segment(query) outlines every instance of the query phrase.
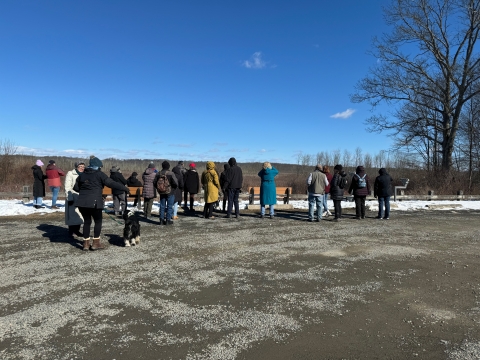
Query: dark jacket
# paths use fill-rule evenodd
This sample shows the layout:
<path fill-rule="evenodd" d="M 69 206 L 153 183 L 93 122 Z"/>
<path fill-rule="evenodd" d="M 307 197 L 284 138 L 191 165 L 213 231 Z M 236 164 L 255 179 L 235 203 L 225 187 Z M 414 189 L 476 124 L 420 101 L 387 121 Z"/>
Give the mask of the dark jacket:
<path fill-rule="evenodd" d="M 155 189 L 157 186 L 157 182 L 161 175 L 166 175 L 171 187 L 171 192 L 167 194 L 160 194 L 160 198 L 167 197 L 174 194 L 178 186 L 178 182 L 175 174 L 171 171 L 167 169 L 162 169 L 161 171 L 157 173 L 153 182 Z"/>
<path fill-rule="evenodd" d="M 322 171 L 325 175 L 326 176 L 329 183 L 329 185 L 325 186 L 325 190 L 324 192 L 325 194 L 329 194 L 330 193 L 331 185 L 332 180 L 333 176 L 331 173 L 326 173 Z"/>
<path fill-rule="evenodd" d="M 368 175 L 365 176 L 366 182 L 366 187 L 362 188 L 358 188 L 359 178 L 364 176 L 365 174 L 365 170 L 363 166 L 358 166 L 356 169 L 356 173 L 352 178 L 351 185 L 350 183 L 349 193 L 359 197 L 365 196 L 369 195 L 371 190 L 370 181 Z"/>
<path fill-rule="evenodd" d="M 199 193 L 200 189 L 200 179 L 198 174 L 196 170 L 194 169 L 189 169 L 185 175 L 184 180 L 184 191 L 185 191 L 191 194 L 195 194 Z"/>
<path fill-rule="evenodd" d="M 229 168 L 229 166 L 228 164 L 224 164 L 224 171 L 221 173 L 219 178 L 220 186 L 221 189 L 224 189 L 225 184 L 226 180 L 226 173 Z"/>
<path fill-rule="evenodd" d="M 110 172 L 110 179 L 111 179 L 116 182 L 121 184 L 124 185 L 123 190 L 127 184 L 127 181 L 122 174 L 115 169 L 111 169 Z M 112 194 L 115 195 L 120 195 L 126 192 L 112 188 Z"/>
<path fill-rule="evenodd" d="M 136 178 L 136 176 L 131 175 L 127 180 L 127 186 L 136 187 L 140 187 L 144 185 Z"/>
<path fill-rule="evenodd" d="M 392 191 L 391 184 L 393 181 L 392 177 L 388 174 L 385 168 L 381 168 L 379 171 L 380 175 L 376 177 L 374 184 L 374 196 L 377 197 L 383 197 L 392 196 L 393 192 Z"/>
<path fill-rule="evenodd" d="M 177 178 L 178 186 L 175 190 L 175 202 L 179 203 L 180 204 L 182 200 L 182 193 L 184 188 L 184 184 L 183 167 L 180 165 L 176 165 L 172 170 L 176 177 Z"/>
<path fill-rule="evenodd" d="M 116 190 L 123 191 L 127 190 L 125 186 L 111 179 L 105 174 L 99 170 L 95 170 L 91 168 L 86 168 L 77 178 L 73 189 L 79 193 L 79 195 L 76 204 L 79 207 L 103 209 L 104 205 L 102 194 L 103 187 L 106 186 Z"/>
<path fill-rule="evenodd" d="M 346 174 L 343 170 L 340 172 L 336 170 L 335 171 L 330 184 L 330 198 L 333 200 L 343 200 L 344 192 L 344 186 L 345 182 Z"/>
<path fill-rule="evenodd" d="M 221 190 L 230 189 L 241 189 L 243 185 L 243 174 L 241 169 L 238 165 L 237 167 L 236 159 L 232 157 L 232 158 L 229 159 L 228 163 L 230 167 L 226 172 L 226 177 L 225 181 L 224 186 Z"/>
<path fill-rule="evenodd" d="M 47 176 L 43 174 L 42 168 L 37 165 L 33 165 L 35 166 L 32 166 L 34 180 L 33 189 L 33 196 L 34 198 L 39 197 L 44 197 L 45 195 L 45 185 L 44 180 L 47 179 Z"/>
<path fill-rule="evenodd" d="M 156 176 L 157 170 L 154 168 L 147 168 L 142 176 L 143 183 L 143 194 L 142 196 L 147 199 L 155 198 L 157 195 L 156 189 L 153 183 Z"/>

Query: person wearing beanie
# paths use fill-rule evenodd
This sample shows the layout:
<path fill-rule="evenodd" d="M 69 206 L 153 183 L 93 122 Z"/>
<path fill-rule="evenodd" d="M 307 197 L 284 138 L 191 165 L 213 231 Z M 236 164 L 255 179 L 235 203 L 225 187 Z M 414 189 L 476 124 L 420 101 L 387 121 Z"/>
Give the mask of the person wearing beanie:
<path fill-rule="evenodd" d="M 199 175 L 197 172 L 195 163 L 191 162 L 189 166 L 189 170 L 185 173 L 184 180 L 184 207 L 185 211 L 189 209 L 192 214 L 194 214 L 194 207 L 193 209 L 195 199 L 195 195 L 200 192 L 200 180 Z M 190 207 L 187 206 L 187 200 L 189 196 L 190 202 Z"/>
<path fill-rule="evenodd" d="M 60 209 L 56 205 L 56 203 L 61 186 L 61 181 L 60 177 L 65 176 L 65 172 L 57 166 L 54 160 L 50 160 L 48 165 L 46 168 L 47 182 L 52 192 L 52 204 L 51 209 Z"/>
<path fill-rule="evenodd" d="M 73 189 L 79 193 L 76 204 L 84 220 L 83 233 L 83 251 L 94 250 L 100 250 L 105 248 L 100 242 L 100 237 L 102 226 L 102 214 L 104 207 L 104 200 L 102 196 L 102 192 L 104 185 L 113 189 L 125 192 L 129 192 L 128 187 L 113 180 L 100 170 L 102 163 L 97 157 L 90 158 L 90 166 L 86 168 L 83 172 L 78 175 Z M 94 222 L 93 239 L 92 244 L 90 236 L 92 221 Z"/>
<path fill-rule="evenodd" d="M 391 185 L 393 181 L 392 177 L 388 174 L 386 168 L 380 168 L 379 171 L 379 176 L 376 177 L 374 184 L 374 197 L 379 199 L 378 200 L 379 207 L 377 219 L 383 219 L 388 220 L 390 215 L 390 198 L 393 194 Z M 383 211 L 385 206 L 385 212 Z"/>
<path fill-rule="evenodd" d="M 90 156 L 89 167 L 95 170 L 98 170 L 102 168 L 103 166 L 103 165 L 102 161 L 98 159 L 98 158 L 93 155 Z"/>
<path fill-rule="evenodd" d="M 270 162 L 264 162 L 262 168 L 257 175 L 261 178 L 260 194 L 260 198 L 261 212 L 260 217 L 263 218 L 265 217 L 265 209 L 266 205 L 269 205 L 269 211 L 270 219 L 274 219 L 274 207 L 277 202 L 276 195 L 276 189 L 275 178 L 278 174 L 278 170 L 272 166 Z"/>
<path fill-rule="evenodd" d="M 127 210 L 126 201 L 126 195 L 124 190 L 112 189 L 112 194 L 114 205 L 114 211 L 116 216 L 122 216 L 123 212 Z M 110 171 L 110 178 L 120 184 L 127 186 L 127 181 L 122 174 L 119 167 L 113 166 Z"/>
<path fill-rule="evenodd" d="M 346 178 L 346 174 L 343 170 L 342 165 L 338 164 L 334 168 L 334 174 L 330 186 L 330 197 L 334 204 L 334 217 L 333 221 L 338 222 L 342 215 L 341 201 L 344 199 L 344 189 L 346 186 L 347 182 Z"/>
<path fill-rule="evenodd" d="M 159 212 L 160 224 L 167 225 L 173 225 L 173 206 L 175 198 L 175 190 L 178 186 L 178 181 L 174 173 L 168 169 L 171 167 L 168 161 L 164 161 L 162 164 L 162 170 L 155 175 L 154 184 L 155 188 L 157 189 L 160 195 L 160 208 Z M 165 190 L 161 190 L 161 186 L 162 182 L 164 184 Z"/>
<path fill-rule="evenodd" d="M 82 236 L 80 232 L 80 228 L 83 223 L 83 219 L 79 210 L 76 206 L 76 201 L 78 198 L 78 192 L 73 189 L 76 182 L 77 177 L 85 170 L 85 164 L 82 160 L 74 163 L 74 169 L 67 172 L 65 179 L 64 189 L 65 191 L 65 223 L 68 227 L 69 231 L 69 236 L 73 238 L 73 235 Z"/>
<path fill-rule="evenodd" d="M 178 182 L 178 186 L 175 190 L 175 196 L 173 208 L 173 220 L 177 220 L 178 218 L 177 214 L 178 212 L 178 208 L 179 204 L 181 204 L 183 194 L 184 186 L 184 174 L 183 161 L 179 161 L 179 162 L 172 170 L 176 177 Z"/>
<path fill-rule="evenodd" d="M 324 197 L 325 187 L 329 185 L 329 181 L 325 175 L 322 171 L 323 167 L 319 164 L 317 164 L 313 172 L 309 174 L 307 181 L 308 189 L 308 203 L 309 207 L 308 218 L 309 223 L 314 221 L 315 206 L 317 214 L 316 221 L 320 222 L 322 218 L 323 205 L 323 201 Z"/>
<path fill-rule="evenodd" d="M 44 208 L 43 203 L 43 198 L 45 195 L 45 184 L 44 180 L 48 178 L 43 172 L 42 168 L 44 164 L 41 160 L 37 160 L 35 166 L 34 164 L 31 168 L 33 172 L 34 181 L 33 188 L 33 205 L 35 209 Z"/>
<path fill-rule="evenodd" d="M 143 187 L 143 186 L 142 182 L 137 179 L 138 174 L 137 172 L 133 172 L 130 177 L 127 178 L 127 186 L 130 187 Z M 134 199 L 133 207 L 137 206 L 138 202 L 138 200 L 136 196 Z"/>
<path fill-rule="evenodd" d="M 229 168 L 229 166 L 228 164 L 224 164 L 224 170 L 220 175 L 220 180 L 219 178 L 220 184 L 220 186 L 222 190 L 223 199 L 222 204 L 222 212 L 226 212 L 226 205 L 228 198 L 228 194 L 226 190 L 224 190 L 225 188 L 226 177 L 226 173 Z"/>
<path fill-rule="evenodd" d="M 370 194 L 370 181 L 368 176 L 365 172 L 364 166 L 357 166 L 356 171 L 352 178 L 349 189 L 349 193 L 354 195 L 355 207 L 356 211 L 356 215 L 355 219 L 359 220 L 361 219 L 365 219 L 366 214 L 366 210 L 365 205 L 366 196 Z"/>
<path fill-rule="evenodd" d="M 143 209 L 145 218 L 151 219 L 151 213 L 154 200 L 157 194 L 154 184 L 153 184 L 157 171 L 153 162 L 150 162 L 148 166 L 145 170 L 142 176 L 143 184 L 143 191 L 142 195 L 144 199 L 144 204 Z"/>
<path fill-rule="evenodd" d="M 201 180 L 202 185 L 204 190 L 204 199 L 205 203 L 204 208 L 204 217 L 208 219 L 214 219 L 213 212 L 213 206 L 218 200 L 218 192 L 220 185 L 218 175 L 215 169 L 215 165 L 213 161 L 208 161 L 206 165 L 206 170 L 202 173 Z"/>
<path fill-rule="evenodd" d="M 239 216 L 239 200 L 238 202 L 240 192 L 243 185 L 243 173 L 241 168 L 237 164 L 236 159 L 233 157 L 228 160 L 229 168 L 226 172 L 226 178 L 223 190 L 228 193 L 228 202 L 227 213 L 226 218 L 231 218 L 232 209 L 235 208 L 235 217 L 238 218 Z"/>

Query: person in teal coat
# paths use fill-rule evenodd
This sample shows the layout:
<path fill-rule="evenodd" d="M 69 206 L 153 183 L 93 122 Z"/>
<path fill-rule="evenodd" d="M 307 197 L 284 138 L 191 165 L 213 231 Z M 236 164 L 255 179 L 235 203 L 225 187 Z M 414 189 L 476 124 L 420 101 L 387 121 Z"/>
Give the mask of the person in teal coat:
<path fill-rule="evenodd" d="M 275 178 L 278 174 L 278 170 L 273 167 L 269 162 L 264 162 L 262 170 L 257 174 L 261 178 L 260 195 L 261 213 L 260 217 L 264 219 L 265 213 L 265 206 L 269 205 L 270 216 L 271 220 L 274 216 L 274 206 L 276 203 L 276 189 Z"/>

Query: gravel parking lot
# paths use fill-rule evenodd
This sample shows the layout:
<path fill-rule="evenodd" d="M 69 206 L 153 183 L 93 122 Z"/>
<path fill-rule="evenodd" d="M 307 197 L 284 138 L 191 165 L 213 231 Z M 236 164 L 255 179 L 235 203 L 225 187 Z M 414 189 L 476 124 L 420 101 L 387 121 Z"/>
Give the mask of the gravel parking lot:
<path fill-rule="evenodd" d="M 142 221 L 141 245 L 125 249 L 121 236 L 124 227 L 105 213 L 102 240 L 110 245 L 105 251 L 82 252 L 80 241 L 69 241 L 61 213 L 0 218 L 0 288 L 0 359 L 374 359 L 480 359 L 480 211 L 423 211 L 392 213 L 391 221 L 376 220 L 373 212 L 363 221 L 354 220 L 352 211 L 339 223 L 324 220 L 319 223 L 306 222 L 306 212 L 278 212 L 275 219 L 259 219 L 254 212 L 244 211 L 240 219 L 207 220 L 196 216 L 183 216 L 172 226 L 159 226 L 156 217 L 154 222 Z"/>

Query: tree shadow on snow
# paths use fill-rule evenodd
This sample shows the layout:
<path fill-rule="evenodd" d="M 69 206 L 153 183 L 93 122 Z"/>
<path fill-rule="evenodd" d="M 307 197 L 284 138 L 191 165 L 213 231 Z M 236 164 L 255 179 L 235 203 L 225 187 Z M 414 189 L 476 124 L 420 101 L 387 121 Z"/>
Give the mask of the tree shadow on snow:
<path fill-rule="evenodd" d="M 77 248 L 83 248 L 82 242 L 73 237 L 69 236 L 68 229 L 63 227 L 49 224 L 41 224 L 37 226 L 37 230 L 43 231 L 42 237 L 48 238 L 52 243 L 66 243 L 71 245 Z"/>

